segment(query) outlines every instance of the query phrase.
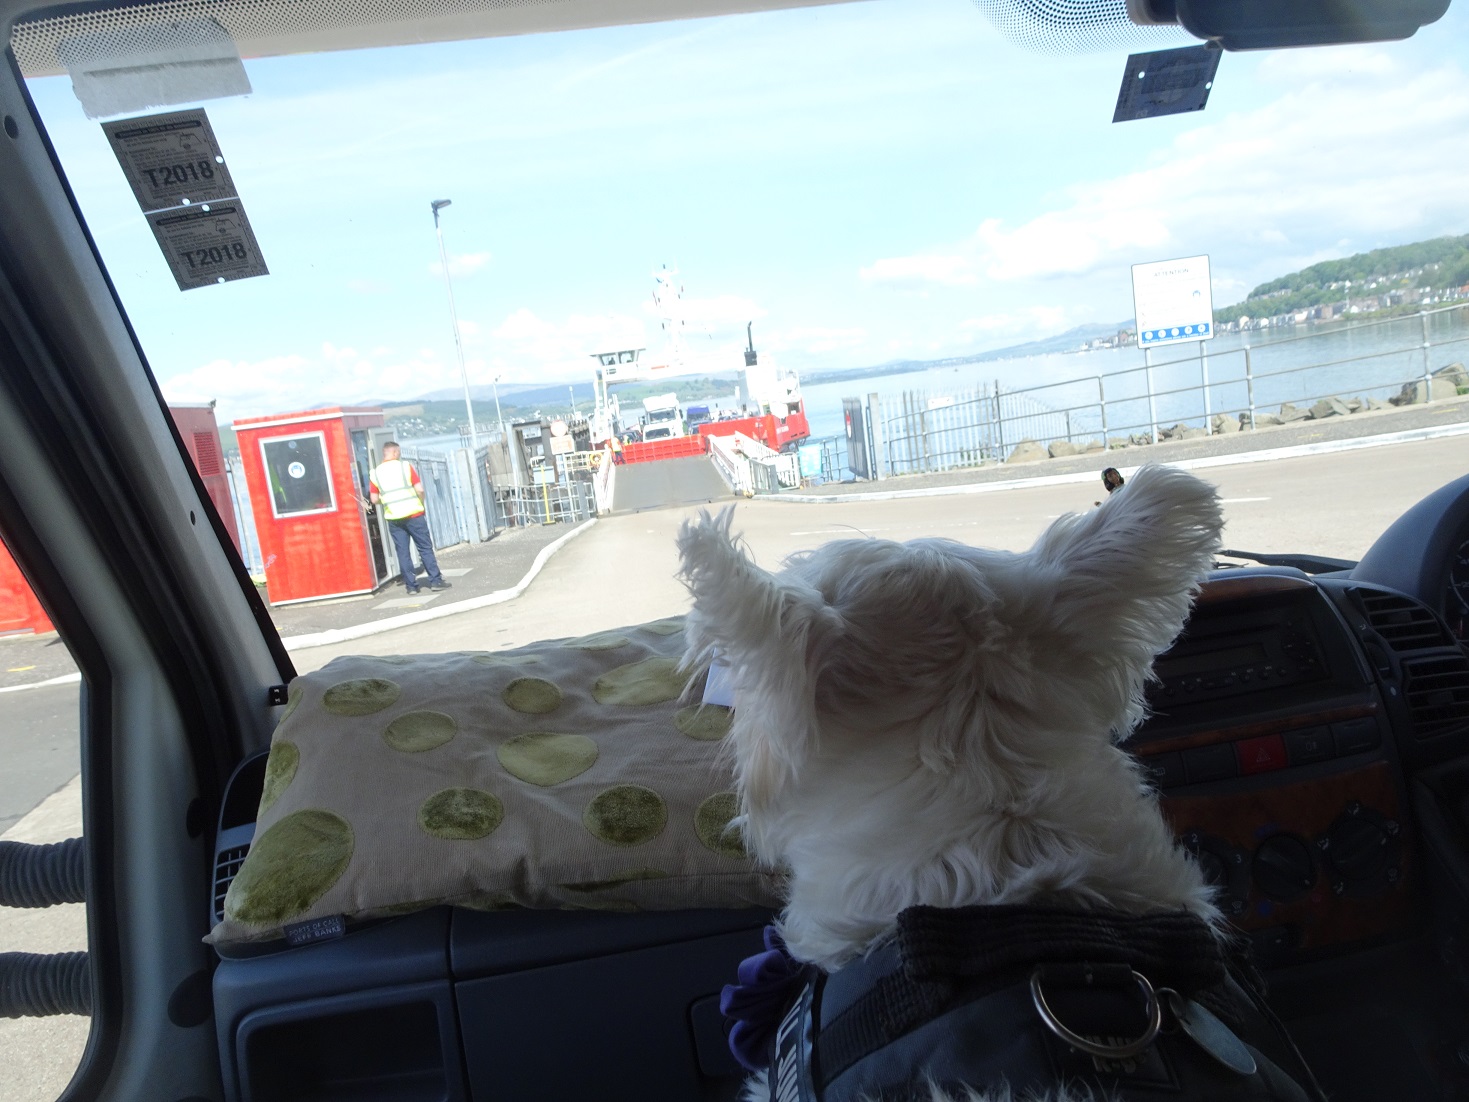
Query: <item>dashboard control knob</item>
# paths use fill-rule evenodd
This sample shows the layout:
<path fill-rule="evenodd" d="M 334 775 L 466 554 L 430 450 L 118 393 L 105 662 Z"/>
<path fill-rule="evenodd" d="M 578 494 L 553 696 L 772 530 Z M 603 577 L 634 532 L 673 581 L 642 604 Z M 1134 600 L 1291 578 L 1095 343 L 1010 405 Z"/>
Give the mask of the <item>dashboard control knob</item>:
<path fill-rule="evenodd" d="M 1260 891 L 1269 898 L 1278 902 L 1291 902 L 1303 896 L 1311 889 L 1316 877 L 1316 870 L 1310 849 L 1304 841 L 1291 835 L 1279 834 L 1266 839 L 1256 851 L 1252 864 L 1253 878 Z"/>
<path fill-rule="evenodd" d="M 1343 879 L 1349 881 L 1371 880 L 1382 875 L 1388 864 L 1388 832 L 1378 823 L 1366 817 L 1349 816 L 1344 818 L 1334 825 L 1328 835 L 1329 844 L 1324 851 L 1332 870 Z"/>
<path fill-rule="evenodd" d="M 1209 885 L 1219 887 L 1227 887 L 1229 879 L 1228 870 L 1223 859 L 1217 854 L 1208 849 L 1204 849 L 1197 853 L 1197 858 L 1200 868 L 1205 880 Z"/>
<path fill-rule="evenodd" d="M 1205 882 L 1216 891 L 1215 902 L 1226 915 L 1236 916 L 1244 914 L 1249 894 L 1249 868 L 1246 853 L 1223 839 L 1208 836 L 1196 829 L 1183 832 L 1179 838 L 1184 848 L 1198 863 Z"/>

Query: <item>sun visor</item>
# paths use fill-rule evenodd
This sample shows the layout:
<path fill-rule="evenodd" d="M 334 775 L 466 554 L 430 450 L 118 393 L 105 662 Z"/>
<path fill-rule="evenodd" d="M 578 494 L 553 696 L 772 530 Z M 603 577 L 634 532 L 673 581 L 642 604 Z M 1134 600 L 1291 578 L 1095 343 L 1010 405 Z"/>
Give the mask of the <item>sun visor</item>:
<path fill-rule="evenodd" d="M 230 34 L 211 17 L 186 17 L 150 25 L 126 25 L 86 31 L 66 37 L 56 44 L 56 55 L 70 74 L 76 95 L 88 117 L 97 118 L 250 93 L 251 87 L 238 50 Z"/>

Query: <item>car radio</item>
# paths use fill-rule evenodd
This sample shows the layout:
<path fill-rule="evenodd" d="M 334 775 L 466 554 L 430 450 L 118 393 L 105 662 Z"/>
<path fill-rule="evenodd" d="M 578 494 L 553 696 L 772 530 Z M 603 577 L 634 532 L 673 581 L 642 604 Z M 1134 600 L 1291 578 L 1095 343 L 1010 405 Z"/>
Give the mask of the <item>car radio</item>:
<path fill-rule="evenodd" d="M 1325 679 L 1330 676 L 1311 615 L 1302 602 L 1295 601 L 1217 617 L 1198 618 L 1170 649 L 1156 660 L 1154 670 L 1157 680 L 1148 690 L 1149 705 L 1157 713 L 1168 713 L 1195 703 Z"/>

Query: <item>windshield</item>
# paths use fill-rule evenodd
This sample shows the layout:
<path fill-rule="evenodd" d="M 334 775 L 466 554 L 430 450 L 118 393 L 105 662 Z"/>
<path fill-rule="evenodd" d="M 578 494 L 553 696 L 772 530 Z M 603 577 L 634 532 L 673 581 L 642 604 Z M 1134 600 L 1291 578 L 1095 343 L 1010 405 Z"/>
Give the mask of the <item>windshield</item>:
<path fill-rule="evenodd" d="M 1467 17 L 1460 8 L 1405 42 L 1223 55 L 1202 110 L 1114 123 L 1128 53 L 1191 44 L 1179 30 L 1154 30 L 1097 52 L 1044 56 L 1014 43 L 969 0 L 903 0 L 616 27 L 219 62 L 235 93 L 122 107 L 122 94 L 33 60 L 29 88 L 150 365 L 237 546 L 303 669 L 345 650 L 497 649 L 682 613 L 671 539 L 688 508 L 751 498 L 738 517 L 762 560 L 855 532 L 897 538 L 928 534 L 1024 548 L 1054 515 L 1094 506 L 1100 470 L 1431 429 L 1465 390 L 1469 254 Z M 1405 502 L 1446 478 L 1445 459 L 1430 450 L 1391 478 L 1355 454 L 1295 468 L 1220 466 L 1233 548 L 1358 557 Z M 1026 500 L 996 494 L 819 505 L 823 494 L 941 488 L 1057 476 Z M 1351 523 L 1338 523 L 1320 504 L 1343 476 L 1357 489 Z M 414 615 L 493 598 L 494 613 L 415 624 Z M 808 497 L 801 511 L 764 495 Z M 197 144 L 168 144 L 184 126 Z"/>

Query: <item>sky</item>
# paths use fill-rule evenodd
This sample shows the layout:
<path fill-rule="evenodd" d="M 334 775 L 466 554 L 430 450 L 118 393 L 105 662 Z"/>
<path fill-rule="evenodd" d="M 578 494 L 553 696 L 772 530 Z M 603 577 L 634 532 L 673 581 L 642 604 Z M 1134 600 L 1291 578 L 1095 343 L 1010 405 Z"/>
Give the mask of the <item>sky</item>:
<path fill-rule="evenodd" d="M 29 87 L 166 399 L 217 402 L 220 421 L 335 404 L 408 400 L 461 385 L 429 201 L 453 199 L 441 215 L 471 385 L 589 382 L 594 351 L 625 347 L 662 348 L 651 274 L 665 264 L 681 273 L 691 350 L 736 370 L 749 321 L 763 359 L 807 372 L 976 353 L 1090 324 L 1132 318 L 1131 264 L 1207 253 L 1216 305 L 1235 303 L 1261 282 L 1321 260 L 1469 229 L 1469 3 L 1402 43 L 1225 55 L 1205 112 L 1112 125 L 1111 117 L 1128 48 L 1068 56 L 1037 55 L 1007 41 L 970 0 L 880 0 L 743 16 L 246 62 L 251 94 L 204 102 L 271 274 L 180 293 L 96 121 L 85 117 L 66 76 L 33 79 Z"/>

